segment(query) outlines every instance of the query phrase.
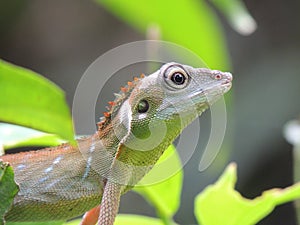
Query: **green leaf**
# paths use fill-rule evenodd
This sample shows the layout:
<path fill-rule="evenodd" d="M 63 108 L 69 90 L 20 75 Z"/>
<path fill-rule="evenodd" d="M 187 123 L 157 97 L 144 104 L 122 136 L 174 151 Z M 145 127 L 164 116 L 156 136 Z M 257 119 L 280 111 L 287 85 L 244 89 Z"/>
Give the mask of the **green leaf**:
<path fill-rule="evenodd" d="M 158 27 L 162 40 L 173 42 L 183 46 L 193 51 L 205 61 L 209 67 L 228 70 L 228 54 L 221 27 L 214 13 L 211 11 L 209 6 L 203 1 L 188 0 L 180 1 L 167 0 L 137 1 L 111 0 L 96 0 L 100 3 L 107 9 L 126 22 L 144 34 L 152 27 Z"/>
<path fill-rule="evenodd" d="M 256 22 L 248 11 L 243 1 L 239 0 L 211 0 L 215 5 L 217 7 L 221 10 L 234 30 L 243 35 L 249 35 L 253 33 L 256 30 L 257 26 Z"/>
<path fill-rule="evenodd" d="M 77 219 L 75 220 L 74 220 L 64 223 L 64 225 L 79 225 L 80 224 L 82 219 Z"/>
<path fill-rule="evenodd" d="M 0 60 L 0 121 L 16 124 L 59 135 L 61 138 L 75 143 L 74 139 L 73 126 L 68 106 L 65 100 L 65 96 L 62 90 L 54 84 L 41 76 L 32 71 L 8 63 L 4 61 Z"/>
<path fill-rule="evenodd" d="M 47 222 L 7 222 L 6 225 L 60 225 L 64 223 L 63 221 L 51 221 Z M 79 225 L 79 223 L 77 224 Z"/>
<path fill-rule="evenodd" d="M 2 144 L 3 148 L 6 149 L 14 148 L 24 146 L 56 146 L 64 142 L 59 136 L 52 134 L 50 134 L 39 131 L 24 127 L 16 125 L 4 123 L 0 123 L 0 144 Z"/>
<path fill-rule="evenodd" d="M 158 213 L 161 218 L 167 220 L 173 216 L 179 208 L 180 202 L 180 198 L 182 186 L 183 175 L 182 166 L 178 155 L 174 146 L 172 144 L 165 152 L 154 167 L 136 186 L 133 190 L 138 193 L 142 195 L 149 203 L 155 207 Z"/>
<path fill-rule="evenodd" d="M 165 225 L 162 221 L 156 218 L 147 217 L 145 216 L 132 215 L 126 214 L 128 215 L 123 214 L 119 214 L 116 218 L 114 225 L 129 225 L 127 224 L 134 225 Z M 173 222 L 172 225 L 175 225 Z"/>
<path fill-rule="evenodd" d="M 236 191 L 234 189 L 237 177 L 236 172 L 236 166 L 233 162 L 227 168 L 223 174 L 215 184 L 207 187 L 203 192 L 196 197 L 195 204 L 195 214 L 199 223 L 203 225 L 214 225 L 218 224 L 229 225 L 253 225 L 272 212 L 273 209 L 278 205 L 300 198 L 300 182 L 290 187 L 283 189 L 273 189 L 266 191 L 260 196 L 252 200 L 244 198 Z"/>
<path fill-rule="evenodd" d="M 14 175 L 12 167 L 8 164 L 3 162 L 0 159 L 0 201 L 1 199 L 0 206 L 0 224 L 3 224 L 3 219 L 5 214 L 9 209 L 11 206 L 13 202 L 14 197 L 17 193 L 19 189 L 17 185 L 14 180 Z"/>
<path fill-rule="evenodd" d="M 126 214 L 118 214 L 115 221 L 114 225 L 164 225 L 164 223 L 160 220 L 156 218 L 154 218 L 143 216 L 134 215 Z M 81 221 L 80 219 L 78 220 L 76 220 L 65 223 L 65 225 L 79 225 Z M 173 225 L 177 225 L 174 223 L 170 224 Z"/>

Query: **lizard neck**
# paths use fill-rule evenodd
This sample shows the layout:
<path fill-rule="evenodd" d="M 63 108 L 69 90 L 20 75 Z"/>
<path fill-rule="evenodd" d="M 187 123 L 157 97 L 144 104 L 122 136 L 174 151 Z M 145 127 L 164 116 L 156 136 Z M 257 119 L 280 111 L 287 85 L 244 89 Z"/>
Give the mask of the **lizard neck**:
<path fill-rule="evenodd" d="M 103 144 L 107 155 L 109 153 L 109 160 L 111 166 L 109 173 L 106 173 L 105 177 L 110 179 L 117 183 L 121 184 L 126 187 L 134 186 L 140 179 L 144 177 L 155 164 L 166 149 L 181 132 L 183 128 L 181 121 L 175 118 L 176 123 L 173 121 L 169 121 L 153 120 L 153 123 L 149 126 L 142 127 L 140 125 L 138 130 L 134 129 L 128 130 L 122 122 L 115 117 L 117 119 L 105 128 L 107 129 L 101 131 L 97 131 L 94 137 Z M 139 133 L 140 129 L 144 132 Z"/>

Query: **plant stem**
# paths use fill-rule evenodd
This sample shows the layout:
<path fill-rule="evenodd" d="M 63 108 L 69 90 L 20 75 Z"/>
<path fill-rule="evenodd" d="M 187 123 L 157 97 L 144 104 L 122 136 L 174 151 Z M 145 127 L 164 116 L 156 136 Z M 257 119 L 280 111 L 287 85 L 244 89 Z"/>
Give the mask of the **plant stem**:
<path fill-rule="evenodd" d="M 294 169 L 293 167 L 294 177 L 294 183 L 300 182 L 300 119 L 298 120 L 294 120 L 290 121 L 285 125 L 284 130 L 284 135 L 286 139 L 289 143 L 293 145 L 293 163 Z M 297 224 L 300 225 L 300 199 L 294 201 L 296 213 L 297 220 Z"/>
<path fill-rule="evenodd" d="M 159 211 L 157 211 L 157 216 L 161 219 L 164 224 L 165 225 L 173 225 L 177 224 L 171 219 L 173 218 L 170 218 L 165 215 Z"/>
<path fill-rule="evenodd" d="M 300 181 L 300 145 L 294 145 L 293 153 L 294 165 L 293 172 L 294 170 L 294 181 L 295 183 Z M 296 200 L 295 201 L 295 207 L 297 219 L 298 224 L 300 224 L 300 199 Z"/>

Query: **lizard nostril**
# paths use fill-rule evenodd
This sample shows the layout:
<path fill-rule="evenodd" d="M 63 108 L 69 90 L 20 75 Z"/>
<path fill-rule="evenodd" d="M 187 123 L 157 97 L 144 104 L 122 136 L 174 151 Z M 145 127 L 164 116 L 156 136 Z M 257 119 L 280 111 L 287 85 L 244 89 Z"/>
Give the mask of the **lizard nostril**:
<path fill-rule="evenodd" d="M 219 74 L 216 74 L 214 78 L 217 80 L 219 80 L 223 77 Z"/>
<path fill-rule="evenodd" d="M 225 73 L 222 72 L 217 70 L 213 70 L 212 73 L 212 78 L 215 80 L 220 80 L 224 78 L 225 77 Z"/>

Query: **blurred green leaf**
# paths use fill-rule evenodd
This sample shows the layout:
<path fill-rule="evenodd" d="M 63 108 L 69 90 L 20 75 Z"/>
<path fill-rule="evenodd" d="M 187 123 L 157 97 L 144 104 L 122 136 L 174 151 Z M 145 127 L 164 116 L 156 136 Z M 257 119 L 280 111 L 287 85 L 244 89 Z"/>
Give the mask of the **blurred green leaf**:
<path fill-rule="evenodd" d="M 134 215 L 126 214 L 118 214 L 115 221 L 114 225 L 165 225 L 162 221 L 156 218 L 154 218 L 143 216 Z M 82 220 L 75 220 L 73 221 L 71 221 L 64 224 L 66 225 L 79 225 L 81 221 Z M 173 223 L 169 225 L 175 225 L 177 224 Z"/>
<path fill-rule="evenodd" d="M 243 35 L 249 35 L 253 33 L 256 30 L 257 26 L 256 22 L 248 11 L 245 5 L 242 0 L 211 0 L 215 5 L 215 6 L 219 8 L 222 13 L 223 13 L 234 30 Z"/>
<path fill-rule="evenodd" d="M 25 146 L 56 146 L 64 142 L 59 136 L 52 134 L 50 134 L 39 131 L 24 127 L 16 125 L 4 123 L 0 123 L 0 143 L 5 148 L 3 149 L 7 149 Z"/>
<path fill-rule="evenodd" d="M 146 33 L 150 27 L 157 26 L 159 29 L 162 40 L 170 41 L 183 46 L 193 51 L 205 61 L 209 67 L 227 70 L 229 66 L 228 54 L 224 39 L 223 33 L 220 25 L 214 13 L 211 11 L 209 6 L 203 1 L 190 0 L 180 1 L 167 0 L 137 1 L 111 0 L 96 0 L 100 3 L 107 9 L 126 22 L 141 32 Z"/>
<path fill-rule="evenodd" d="M 80 224 L 82 219 L 77 219 L 75 220 L 74 220 L 64 223 L 64 225 L 79 225 Z"/>
<path fill-rule="evenodd" d="M 75 143 L 74 139 L 73 126 L 68 106 L 65 100 L 65 96 L 62 90 L 54 84 L 41 76 L 32 71 L 8 63 L 0 60 L 0 121 L 16 124 L 59 135 L 62 138 Z"/>
<path fill-rule="evenodd" d="M 9 209 L 11 206 L 13 202 L 14 197 L 17 193 L 19 189 L 17 185 L 14 180 L 14 175 L 12 167 L 8 164 L 3 162 L 0 159 L 0 224 L 3 224 L 3 219 L 5 214 Z"/>
<path fill-rule="evenodd" d="M 300 198 L 300 182 L 290 187 L 283 189 L 274 189 L 266 191 L 259 197 L 252 200 L 243 198 L 234 188 L 237 179 L 236 170 L 236 165 L 232 163 L 227 168 L 223 174 L 215 184 L 207 187 L 203 192 L 196 197 L 195 204 L 195 214 L 199 223 L 203 225 L 214 225 L 218 224 L 229 225 L 251 225 L 255 224 L 270 213 L 278 205 Z"/>
<path fill-rule="evenodd" d="M 159 215 L 163 219 L 169 219 L 175 214 L 179 207 L 180 203 L 180 199 L 182 186 L 183 176 L 182 166 L 178 155 L 174 146 L 172 145 L 167 149 L 154 167 L 137 185 L 133 190 L 138 193 L 142 195 L 149 203 L 155 207 Z"/>
<path fill-rule="evenodd" d="M 116 218 L 114 225 L 129 225 L 127 224 L 134 225 L 165 225 L 160 219 L 143 216 L 133 215 L 126 214 L 128 215 L 123 214 L 119 214 Z M 172 225 L 175 225 L 175 223 L 172 223 Z"/>
<path fill-rule="evenodd" d="M 62 221 L 50 221 L 48 222 L 7 222 L 6 225 L 60 225 L 65 223 Z M 79 225 L 79 223 L 77 224 Z"/>

